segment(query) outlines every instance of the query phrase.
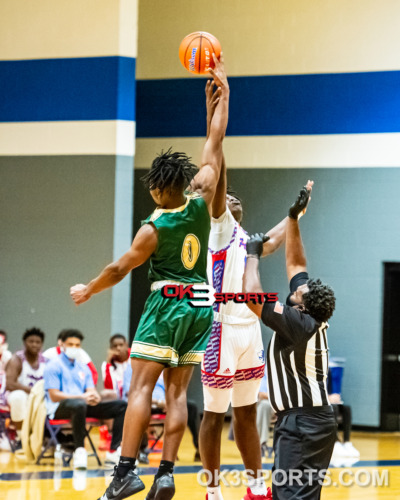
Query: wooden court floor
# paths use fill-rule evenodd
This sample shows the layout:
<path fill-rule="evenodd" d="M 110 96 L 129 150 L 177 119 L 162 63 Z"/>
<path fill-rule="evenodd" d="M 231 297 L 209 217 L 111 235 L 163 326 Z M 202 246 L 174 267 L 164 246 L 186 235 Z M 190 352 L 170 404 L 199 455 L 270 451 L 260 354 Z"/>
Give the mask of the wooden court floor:
<path fill-rule="evenodd" d="M 360 461 L 354 464 L 339 463 L 329 469 L 329 480 L 331 484 L 323 487 L 322 500 L 370 500 L 381 499 L 400 500 L 400 433 L 361 433 L 353 432 L 353 444 L 361 451 Z M 55 470 L 51 460 L 45 466 L 28 465 L 8 452 L 0 452 L 0 500 L 71 500 L 96 499 L 101 496 L 110 480 L 111 471 L 99 468 L 93 458 L 89 458 L 89 467 L 87 471 L 74 471 L 68 467 Z M 176 465 L 175 480 L 177 491 L 174 499 L 205 500 L 206 489 L 198 483 L 198 474 L 201 469 L 201 464 L 193 462 L 194 451 L 188 431 L 184 437 L 179 453 L 179 460 Z M 227 470 L 223 479 L 227 484 L 222 489 L 225 500 L 240 500 L 244 496 L 246 488 L 242 483 L 243 475 L 239 453 L 235 444 L 227 440 L 228 426 L 225 426 L 223 439 L 222 468 Z M 151 486 L 159 458 L 157 454 L 152 456 L 150 465 L 140 467 L 142 477 L 147 489 L 131 498 L 138 500 L 144 500 L 147 490 Z M 265 475 L 270 476 L 271 459 L 264 459 Z M 103 458 L 104 453 L 99 455 Z"/>

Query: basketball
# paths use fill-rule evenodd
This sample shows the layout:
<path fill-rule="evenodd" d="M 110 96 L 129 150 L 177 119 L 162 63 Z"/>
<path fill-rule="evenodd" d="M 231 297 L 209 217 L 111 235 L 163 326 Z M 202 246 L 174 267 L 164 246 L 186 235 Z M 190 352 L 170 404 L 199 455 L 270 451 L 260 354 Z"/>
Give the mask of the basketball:
<path fill-rule="evenodd" d="M 212 57 L 213 52 L 219 59 L 221 51 L 221 46 L 217 38 L 209 33 L 199 31 L 187 35 L 182 41 L 179 48 L 179 57 L 182 64 L 189 72 L 197 74 L 207 74 L 209 69 L 214 67 L 214 61 Z"/>

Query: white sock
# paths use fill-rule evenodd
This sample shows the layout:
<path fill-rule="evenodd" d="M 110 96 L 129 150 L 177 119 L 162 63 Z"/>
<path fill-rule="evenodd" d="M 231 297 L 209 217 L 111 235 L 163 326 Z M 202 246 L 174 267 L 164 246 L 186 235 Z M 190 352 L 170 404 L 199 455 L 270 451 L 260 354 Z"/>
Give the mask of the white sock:
<path fill-rule="evenodd" d="M 250 477 L 249 482 L 249 486 L 253 495 L 257 495 L 266 496 L 267 494 L 267 490 L 264 479 L 263 477 L 260 477 L 255 479 Z"/>
<path fill-rule="evenodd" d="M 220 486 L 216 486 L 218 487 L 207 487 L 208 500 L 223 500 L 223 496 L 222 495 Z"/>

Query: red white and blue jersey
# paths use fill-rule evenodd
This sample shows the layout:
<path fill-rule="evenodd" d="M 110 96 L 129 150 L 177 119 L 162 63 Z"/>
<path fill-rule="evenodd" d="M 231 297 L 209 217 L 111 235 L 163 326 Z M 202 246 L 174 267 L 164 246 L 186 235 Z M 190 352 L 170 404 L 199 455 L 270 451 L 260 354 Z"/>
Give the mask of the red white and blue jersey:
<path fill-rule="evenodd" d="M 214 288 L 217 293 L 222 293 L 229 292 L 238 293 L 242 292 L 242 282 L 246 261 L 246 243 L 249 237 L 246 232 L 234 218 L 229 209 L 227 208 L 223 215 L 217 219 L 212 218 L 211 225 L 211 230 L 209 239 L 208 272 L 208 276 L 209 282 Z M 214 320 L 227 324 L 250 324 L 258 321 L 257 316 L 247 307 L 245 303 L 235 303 L 230 300 L 227 304 L 219 303 L 214 303 Z"/>
<path fill-rule="evenodd" d="M 220 389 L 233 389 L 235 383 L 261 379 L 264 374 L 264 350 L 258 318 L 245 304 L 229 301 L 225 304 L 221 303 L 214 303 L 214 320 L 212 330 L 202 363 L 202 386 Z M 242 293 L 242 282 L 246 261 L 246 243 L 248 239 L 248 235 L 236 221 L 228 208 L 219 219 L 212 219 L 209 241 L 208 270 L 208 280 L 217 293 Z M 258 390 L 255 394 L 255 402 L 257 398 Z"/>

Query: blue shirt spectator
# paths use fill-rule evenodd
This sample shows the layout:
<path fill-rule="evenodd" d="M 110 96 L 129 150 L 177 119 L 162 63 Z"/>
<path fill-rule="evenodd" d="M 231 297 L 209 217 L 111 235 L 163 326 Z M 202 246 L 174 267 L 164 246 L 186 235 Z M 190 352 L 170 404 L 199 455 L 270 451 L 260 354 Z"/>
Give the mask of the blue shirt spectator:
<path fill-rule="evenodd" d="M 163 401 L 166 399 L 165 394 L 165 386 L 162 373 L 157 381 L 154 389 L 152 395 L 152 400 Z M 132 374 L 132 368 L 129 362 L 124 373 L 123 387 L 124 399 L 127 400 L 129 391 Z"/>
<path fill-rule="evenodd" d="M 89 388 L 94 388 L 92 375 L 87 365 L 75 360 L 69 359 L 63 351 L 59 356 L 46 364 L 44 372 L 44 379 L 45 397 L 47 413 L 50 418 L 54 418 L 54 415 L 60 403 L 51 401 L 48 391 L 50 389 L 57 389 L 65 393 L 78 396 L 84 393 Z"/>

